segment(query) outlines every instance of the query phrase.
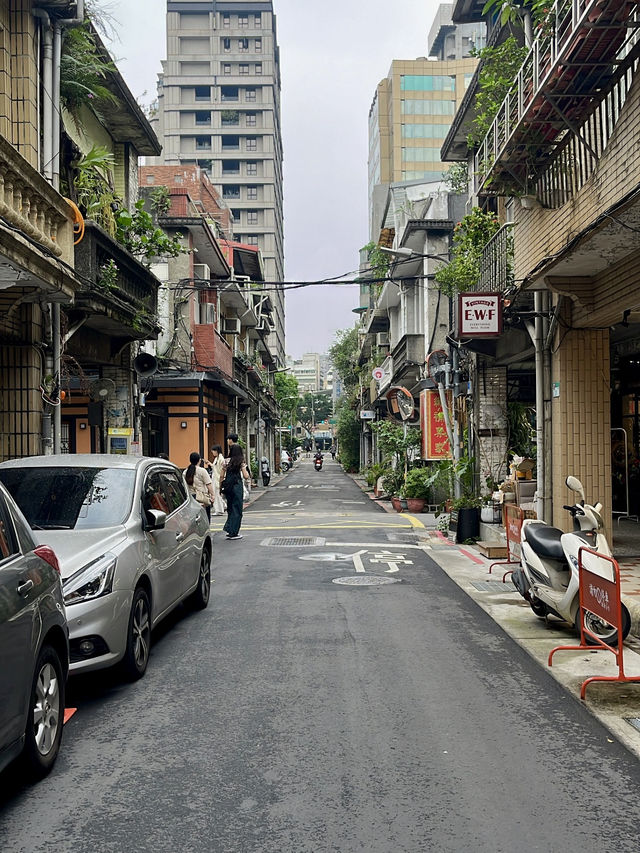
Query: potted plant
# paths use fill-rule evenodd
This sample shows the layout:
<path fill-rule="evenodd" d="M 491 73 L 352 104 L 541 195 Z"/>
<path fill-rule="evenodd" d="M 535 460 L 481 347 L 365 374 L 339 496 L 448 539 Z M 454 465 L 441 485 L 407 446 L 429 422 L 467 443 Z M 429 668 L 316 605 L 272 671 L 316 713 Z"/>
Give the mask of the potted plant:
<path fill-rule="evenodd" d="M 450 529 L 456 533 L 456 542 L 461 543 L 479 537 L 480 509 L 482 505 L 482 499 L 471 495 L 467 495 L 451 501 L 450 525 Z"/>
<path fill-rule="evenodd" d="M 432 472 L 428 468 L 425 467 L 421 468 L 413 468 L 408 471 L 405 483 L 404 494 L 407 500 L 407 507 L 410 512 L 423 512 L 425 503 L 429 499 L 433 476 Z"/>

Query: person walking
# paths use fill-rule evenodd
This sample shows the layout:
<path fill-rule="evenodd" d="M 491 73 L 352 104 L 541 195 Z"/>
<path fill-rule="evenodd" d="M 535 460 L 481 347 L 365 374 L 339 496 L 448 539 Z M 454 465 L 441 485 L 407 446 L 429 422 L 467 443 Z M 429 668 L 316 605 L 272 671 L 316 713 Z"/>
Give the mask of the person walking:
<path fill-rule="evenodd" d="M 224 458 L 221 445 L 214 445 L 211 449 L 213 457 L 211 477 L 214 491 L 213 514 L 217 516 L 222 516 L 225 511 L 225 506 L 224 499 L 220 490 L 220 485 L 224 470 Z"/>
<path fill-rule="evenodd" d="M 209 521 L 211 516 L 211 505 L 215 497 L 211 479 L 205 468 L 199 466 L 201 457 L 199 453 L 194 451 L 190 455 L 190 463 L 187 469 L 183 471 L 190 493 L 205 510 Z"/>
<path fill-rule="evenodd" d="M 227 520 L 223 528 L 227 535 L 227 539 L 232 540 L 241 539 L 242 535 L 239 532 L 242 520 L 243 510 L 243 480 L 248 480 L 249 476 L 242 449 L 239 444 L 233 444 L 230 449 L 229 459 L 225 460 L 225 465 L 221 488 L 227 500 Z"/>
<path fill-rule="evenodd" d="M 269 461 L 267 457 L 263 456 L 261 459 L 261 474 L 263 482 L 263 486 L 266 487 L 269 485 L 271 474 Z"/>

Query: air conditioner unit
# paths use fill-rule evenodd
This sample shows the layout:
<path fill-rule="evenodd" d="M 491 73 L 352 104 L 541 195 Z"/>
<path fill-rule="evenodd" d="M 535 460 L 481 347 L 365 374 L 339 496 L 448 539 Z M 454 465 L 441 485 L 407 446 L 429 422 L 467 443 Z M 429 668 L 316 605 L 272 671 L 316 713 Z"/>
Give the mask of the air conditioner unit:
<path fill-rule="evenodd" d="M 389 336 L 387 332 L 381 332 L 376 334 L 376 347 L 389 347 Z"/>
<path fill-rule="evenodd" d="M 212 303 L 199 303 L 199 323 L 204 324 L 215 325 L 216 321 L 216 306 Z"/>
<path fill-rule="evenodd" d="M 194 265 L 194 278 L 209 281 L 211 277 L 210 269 L 208 265 L 204 263 L 198 263 Z"/>
<path fill-rule="evenodd" d="M 252 279 L 248 276 L 243 276 L 235 275 L 234 278 L 235 281 L 242 285 L 244 285 L 250 282 L 251 280 Z"/>
<path fill-rule="evenodd" d="M 225 318 L 223 321 L 223 335 L 236 335 L 240 334 L 241 328 L 241 322 L 239 318 Z"/>

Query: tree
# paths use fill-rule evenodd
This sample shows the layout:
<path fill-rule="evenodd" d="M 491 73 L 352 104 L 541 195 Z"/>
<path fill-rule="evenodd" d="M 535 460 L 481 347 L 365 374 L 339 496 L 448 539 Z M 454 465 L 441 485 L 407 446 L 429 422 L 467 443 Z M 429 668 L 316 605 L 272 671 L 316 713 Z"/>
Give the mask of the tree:
<path fill-rule="evenodd" d="M 300 399 L 298 405 L 298 421 L 309 431 L 311 426 L 327 419 L 332 413 L 333 408 L 330 393 L 306 392 Z"/>
<path fill-rule="evenodd" d="M 332 363 L 341 380 L 343 386 L 347 395 L 359 387 L 359 369 L 357 364 L 359 348 L 358 332 L 357 325 L 351 329 L 339 330 L 336 334 L 336 341 L 329 350 L 329 355 Z"/>
<path fill-rule="evenodd" d="M 296 377 L 283 372 L 274 374 L 274 389 L 276 401 L 281 413 L 281 421 L 280 425 L 281 429 L 293 424 L 297 418 L 297 408 L 299 401 L 299 392 L 298 381 Z M 293 445 L 293 439 L 290 434 L 288 435 L 283 435 L 283 445 L 287 447 L 287 444 Z M 287 448 L 292 451 L 292 445 Z"/>
<path fill-rule="evenodd" d="M 360 435 L 361 425 L 357 412 L 344 400 L 338 411 L 336 435 L 338 442 L 340 461 L 346 471 L 355 472 L 359 471 L 360 451 Z"/>

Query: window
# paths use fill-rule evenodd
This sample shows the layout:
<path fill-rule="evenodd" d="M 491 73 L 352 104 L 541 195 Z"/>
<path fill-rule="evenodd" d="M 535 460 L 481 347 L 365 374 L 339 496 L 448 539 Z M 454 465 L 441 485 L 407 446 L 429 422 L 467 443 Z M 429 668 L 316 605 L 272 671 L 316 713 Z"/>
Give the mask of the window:
<path fill-rule="evenodd" d="M 401 75 L 401 89 L 411 91 L 455 91 L 455 77 L 447 75 Z"/>
<path fill-rule="evenodd" d="M 247 225 L 258 225 L 258 211 L 247 211 Z"/>
<path fill-rule="evenodd" d="M 231 39 L 227 37 L 226 37 L 222 39 L 223 47 L 223 51 L 226 52 L 230 52 L 231 48 Z"/>
<path fill-rule="evenodd" d="M 195 101 L 211 101 L 211 86 L 195 86 Z"/>
<path fill-rule="evenodd" d="M 222 176 L 239 175 L 240 173 L 240 162 L 237 160 L 227 160 L 222 163 Z"/>
<path fill-rule="evenodd" d="M 196 150 L 211 150 L 211 136 L 196 136 L 195 138 Z"/>
<path fill-rule="evenodd" d="M 229 63 L 223 63 L 222 68 L 223 74 L 226 75 L 231 75 L 231 64 Z"/>
<path fill-rule="evenodd" d="M 236 150 L 240 148 L 240 143 L 239 136 L 235 135 L 224 135 L 222 138 L 222 151 L 231 150 Z"/>
<path fill-rule="evenodd" d="M 257 53 L 262 52 L 262 39 L 258 38 L 254 40 L 254 51 Z"/>
<path fill-rule="evenodd" d="M 258 190 L 257 186 L 247 186 L 247 200 L 258 200 Z"/>
<path fill-rule="evenodd" d="M 246 126 L 251 127 L 256 126 L 256 114 L 249 112 L 245 114 L 245 122 Z"/>
<path fill-rule="evenodd" d="M 221 86 L 221 101 L 226 102 L 233 101 L 237 101 L 239 97 L 239 91 L 238 87 L 234 86 Z"/>
<path fill-rule="evenodd" d="M 256 89 L 254 88 L 248 88 L 246 89 L 245 90 L 245 100 L 248 101 L 256 101 Z"/>
<path fill-rule="evenodd" d="M 211 111 L 195 111 L 195 124 L 198 126 L 211 125 Z"/>
<path fill-rule="evenodd" d="M 145 512 L 152 510 L 160 511 L 169 514 L 169 502 L 165 490 L 165 485 L 159 472 L 153 472 L 146 478 L 143 490 L 143 507 Z"/>
<path fill-rule="evenodd" d="M 222 24 L 223 28 L 229 28 L 230 26 L 230 15 L 225 13 L 222 17 Z"/>
<path fill-rule="evenodd" d="M 255 66 L 255 75 L 262 75 L 262 63 L 256 63 Z"/>
<path fill-rule="evenodd" d="M 249 175 L 257 175 L 258 171 L 257 167 L 257 163 L 253 162 L 248 162 L 246 165 L 246 174 Z"/>
<path fill-rule="evenodd" d="M 241 209 L 231 208 L 231 212 L 235 223 L 239 224 L 241 219 Z"/>
<path fill-rule="evenodd" d="M 165 487 L 164 491 L 169 507 L 169 513 L 173 512 L 182 506 L 187 501 L 187 493 L 182 479 L 177 476 L 175 472 L 171 471 L 162 471 L 162 477 Z"/>
<path fill-rule="evenodd" d="M 195 162 L 201 169 L 205 171 L 210 175 L 212 167 L 212 159 L 207 159 L 197 158 Z"/>
<path fill-rule="evenodd" d="M 239 112 L 235 110 L 221 110 L 221 122 L 222 126 L 233 126 L 239 124 Z"/>
<path fill-rule="evenodd" d="M 433 147 L 429 146 L 410 148 L 402 148 L 402 157 L 405 162 L 439 162 L 439 155 L 441 146 L 438 145 Z"/>
<path fill-rule="evenodd" d="M 262 14 L 260 13 L 254 13 L 254 27 L 258 29 L 262 27 Z"/>
<path fill-rule="evenodd" d="M 131 511 L 135 485 L 135 471 L 127 469 L 47 465 L 36 468 L 5 469 L 0 476 L 32 528 L 50 529 L 92 529 L 116 526 L 123 523 Z"/>
<path fill-rule="evenodd" d="M 238 18 L 238 26 L 242 28 L 247 28 L 249 25 L 249 20 L 248 15 L 239 15 Z"/>
<path fill-rule="evenodd" d="M 454 115 L 456 111 L 456 105 L 454 100 L 421 100 L 407 99 L 401 101 L 402 107 L 402 113 L 408 115 Z"/>
<path fill-rule="evenodd" d="M 244 52 L 248 51 L 249 47 L 249 39 L 245 38 L 241 38 L 239 39 L 238 40 L 238 51 L 240 52 Z"/>
<path fill-rule="evenodd" d="M 222 187 L 222 192 L 223 198 L 240 198 L 240 187 L 237 185 L 227 185 Z"/>
<path fill-rule="evenodd" d="M 239 74 L 242 75 L 248 75 L 249 73 L 249 65 L 245 63 L 240 63 L 239 68 Z"/>
<path fill-rule="evenodd" d="M 402 136 L 406 138 L 427 138 L 444 139 L 449 129 L 449 125 L 445 124 L 406 124 L 402 126 Z"/>
<path fill-rule="evenodd" d="M 247 137 L 245 141 L 246 145 L 245 146 L 247 151 L 257 151 L 257 137 Z"/>
<path fill-rule="evenodd" d="M 13 527 L 8 514 L 4 505 L 0 503 L 0 560 L 7 559 L 18 552 L 17 544 L 15 539 Z"/>

